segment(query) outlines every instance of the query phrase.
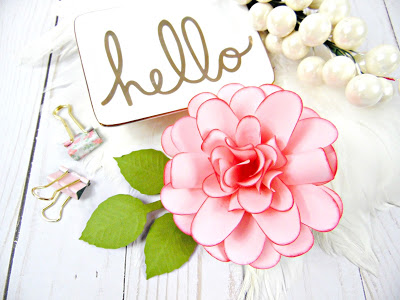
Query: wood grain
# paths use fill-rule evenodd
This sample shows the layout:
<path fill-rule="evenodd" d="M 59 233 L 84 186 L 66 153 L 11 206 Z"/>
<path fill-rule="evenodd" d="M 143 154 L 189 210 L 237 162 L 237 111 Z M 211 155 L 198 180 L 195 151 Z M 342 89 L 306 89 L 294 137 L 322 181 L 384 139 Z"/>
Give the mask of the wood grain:
<path fill-rule="evenodd" d="M 400 47 L 400 20 L 398 16 L 399 16 L 400 8 L 400 2 L 396 0 L 384 0 L 386 7 L 387 12 L 389 16 L 392 27 L 393 30 L 396 37 L 397 46 Z"/>
<path fill-rule="evenodd" d="M 315 246 L 306 254 L 305 258 L 303 274 L 298 279 L 293 286 L 289 288 L 287 295 L 287 299 L 358 299 L 364 299 L 364 293 L 362 283 L 360 279 L 359 269 L 343 257 L 336 257 L 329 255 L 322 251 L 319 247 Z"/>
<path fill-rule="evenodd" d="M 1 68 L 0 79 L 1 84 L 0 95 L 2 106 L 0 113 L 0 134 L 2 141 L 0 148 L 0 163 L 2 170 L 0 178 L 0 288 L 2 294 L 7 275 L 16 226 L 24 190 L 36 128 L 48 62 L 48 57 L 41 60 L 36 68 L 19 65 L 19 56 L 27 44 L 37 39 L 55 25 L 56 15 L 51 13 L 53 0 L 33 1 L 24 0 L 20 1 L 0 1 L 0 64 Z"/>
<path fill-rule="evenodd" d="M 372 232 L 375 238 L 374 240 L 373 249 L 378 259 L 379 263 L 378 271 L 376 276 L 364 271 L 360 271 L 364 282 L 367 299 L 399 299 L 400 293 L 399 275 L 400 271 L 400 207 L 393 207 L 389 211 L 379 212 L 376 219 L 374 219 L 372 226 Z"/>

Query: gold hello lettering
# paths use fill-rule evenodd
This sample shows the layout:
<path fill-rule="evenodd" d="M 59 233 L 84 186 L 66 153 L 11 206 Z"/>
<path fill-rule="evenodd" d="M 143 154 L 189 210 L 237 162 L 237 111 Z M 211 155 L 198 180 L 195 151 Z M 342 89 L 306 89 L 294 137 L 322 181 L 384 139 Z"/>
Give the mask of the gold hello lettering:
<path fill-rule="evenodd" d="M 212 82 L 217 82 L 222 76 L 223 71 L 231 72 L 235 72 L 241 67 L 241 58 L 251 50 L 252 46 L 252 37 L 249 35 L 249 43 L 246 49 L 241 52 L 231 47 L 221 50 L 218 61 L 218 71 L 215 78 L 209 76 L 209 54 L 204 35 L 198 23 L 192 17 L 185 17 L 181 23 L 181 30 L 186 45 L 195 63 L 202 75 L 199 79 L 189 79 L 186 74 L 186 60 L 181 42 L 172 24 L 166 20 L 162 20 L 159 24 L 158 29 L 158 36 L 163 51 L 170 65 L 179 78 L 175 86 L 169 90 L 162 90 L 163 82 L 163 75 L 159 69 L 154 69 L 150 71 L 149 77 L 154 90 L 146 91 L 138 82 L 131 80 L 124 84 L 121 78 L 123 67 L 123 60 L 121 48 L 116 34 L 112 31 L 107 31 L 104 40 L 106 53 L 112 70 L 115 76 L 115 81 L 107 97 L 100 103 L 104 105 L 108 104 L 114 96 L 118 87 L 120 87 L 129 106 L 133 105 L 129 89 L 132 85 L 144 95 L 169 94 L 173 93 L 179 89 L 184 81 L 191 84 L 199 83 L 206 79 Z M 196 27 L 201 41 L 204 58 L 203 65 L 199 60 L 197 55 L 191 44 L 186 28 L 187 22 L 191 22 Z M 164 38 L 164 26 L 168 29 L 174 37 L 179 54 L 179 59 L 177 64 L 171 55 Z M 110 50 L 110 37 L 115 47 L 117 54 L 117 63 L 116 65 Z M 236 59 L 236 65 L 230 68 L 225 65 L 224 58 L 232 59 Z"/>

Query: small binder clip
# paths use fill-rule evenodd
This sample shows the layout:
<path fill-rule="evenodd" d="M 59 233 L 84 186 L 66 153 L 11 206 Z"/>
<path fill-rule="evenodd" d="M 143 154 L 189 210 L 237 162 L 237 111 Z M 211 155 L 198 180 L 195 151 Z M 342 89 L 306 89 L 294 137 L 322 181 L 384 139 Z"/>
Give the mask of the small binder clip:
<path fill-rule="evenodd" d="M 57 222 L 61 219 L 63 210 L 68 201 L 72 198 L 79 200 L 82 195 L 86 187 L 90 185 L 90 181 L 86 178 L 61 166 L 57 172 L 51 174 L 46 178 L 49 182 L 47 185 L 34 187 L 32 190 L 32 194 L 39 200 L 52 201 L 49 205 L 42 209 L 42 214 L 43 218 L 47 221 L 53 222 Z M 50 219 L 45 215 L 45 211 L 54 205 L 61 193 L 66 194 L 67 198 L 62 205 L 60 210 L 58 219 Z M 56 189 L 51 196 L 47 198 L 39 195 L 35 190 L 41 189 L 45 189 L 52 186 Z"/>
<path fill-rule="evenodd" d="M 70 140 L 64 143 L 64 145 L 68 150 L 68 154 L 75 160 L 79 160 L 85 156 L 96 148 L 103 143 L 102 139 L 92 127 L 85 129 L 83 127 L 73 115 L 71 105 L 67 104 L 58 106 L 53 112 L 54 117 L 60 120 L 66 129 L 69 136 Z M 58 112 L 64 108 L 68 108 L 68 112 L 71 118 L 79 128 L 82 132 L 74 136 L 71 130 L 65 120 L 58 115 Z"/>

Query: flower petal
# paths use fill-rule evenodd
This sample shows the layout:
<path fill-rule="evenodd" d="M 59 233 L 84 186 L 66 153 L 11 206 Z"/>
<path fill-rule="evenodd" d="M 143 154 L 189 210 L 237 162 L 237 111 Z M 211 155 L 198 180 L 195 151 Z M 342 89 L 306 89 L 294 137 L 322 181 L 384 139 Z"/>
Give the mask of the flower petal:
<path fill-rule="evenodd" d="M 161 200 L 164 208 L 174 214 L 179 214 L 184 215 L 197 213 L 197 212 L 204 202 L 206 200 L 207 196 L 202 189 L 174 189 L 171 184 L 167 184 L 161 191 Z"/>
<path fill-rule="evenodd" d="M 243 188 L 243 187 L 238 190 L 238 200 L 240 204 L 247 212 L 256 214 L 265 211 L 270 206 L 272 198 L 272 193 L 269 189 L 261 188 L 259 192 L 256 187 Z"/>
<path fill-rule="evenodd" d="M 176 122 L 172 128 L 171 137 L 174 144 L 180 152 L 201 152 L 201 146 L 203 141 L 198 130 L 197 126 L 196 119 L 192 117 L 183 117 Z"/>
<path fill-rule="evenodd" d="M 168 156 L 172 157 L 176 155 L 179 151 L 173 142 L 171 136 L 171 135 L 173 124 L 165 129 L 162 135 L 161 140 L 162 147 L 164 151 Z"/>
<path fill-rule="evenodd" d="M 300 121 L 301 120 L 309 118 L 318 117 L 320 116 L 313 110 L 309 108 L 305 107 L 303 107 L 303 109 L 302 113 L 300 117 Z"/>
<path fill-rule="evenodd" d="M 225 191 L 221 189 L 221 186 L 215 174 L 211 174 L 211 175 L 207 177 L 204 181 L 203 185 L 203 189 L 206 194 L 211 197 L 215 197 L 215 198 L 227 196 L 232 194 L 236 189 L 231 188 L 231 191 Z"/>
<path fill-rule="evenodd" d="M 336 153 L 333 147 L 332 146 L 328 146 L 323 149 L 326 155 L 331 169 L 334 175 L 336 175 L 337 169 L 337 158 Z"/>
<path fill-rule="evenodd" d="M 170 183 L 171 181 L 171 170 L 172 160 L 169 160 L 166 165 L 164 169 L 164 185 L 166 185 Z"/>
<path fill-rule="evenodd" d="M 266 239 L 263 250 L 257 260 L 250 264 L 253 267 L 259 269 L 266 269 L 274 267 L 280 260 L 281 256 L 273 247 L 271 241 L 268 239 Z"/>
<path fill-rule="evenodd" d="M 261 123 L 262 137 L 262 141 L 268 141 L 274 136 L 276 136 L 277 143 L 280 149 L 284 149 L 299 119 L 302 109 L 302 102 L 300 97 L 296 94 L 292 92 L 283 90 L 284 91 L 278 91 L 270 95 L 260 104 L 255 113 L 255 115 Z"/>
<path fill-rule="evenodd" d="M 227 185 L 232 187 L 236 186 L 239 181 L 247 179 L 250 176 L 254 174 L 249 174 L 248 171 L 249 169 L 251 172 L 250 160 L 246 160 L 228 169 L 223 176 L 223 180 Z"/>
<path fill-rule="evenodd" d="M 314 238 L 312 233 L 310 229 L 306 225 L 302 224 L 301 225 L 300 233 L 297 239 L 292 243 L 284 246 L 278 245 L 273 244 L 273 246 L 280 254 L 285 256 L 288 257 L 294 257 L 299 256 L 309 251 L 312 247 L 314 243 Z"/>
<path fill-rule="evenodd" d="M 195 216 L 195 214 L 189 215 L 176 215 L 176 213 L 173 217 L 175 223 L 180 230 L 184 233 L 188 235 L 191 235 L 191 228 L 193 220 Z"/>
<path fill-rule="evenodd" d="M 264 155 L 267 160 L 270 159 L 275 164 L 278 158 L 277 153 L 274 148 L 270 146 L 265 144 L 260 144 L 262 145 L 258 145 L 257 148 L 258 149 L 262 151 Z"/>
<path fill-rule="evenodd" d="M 236 116 L 227 103 L 222 100 L 217 99 L 213 99 L 205 102 L 199 107 L 197 114 L 197 125 L 199 129 L 202 138 L 208 137 L 207 136 L 211 130 L 218 129 L 225 133 L 230 137 L 234 137 L 235 135 L 237 126 L 239 122 L 238 118 Z"/>
<path fill-rule="evenodd" d="M 233 193 L 235 194 L 232 194 L 229 205 L 229 211 L 235 211 L 233 210 L 243 209 L 239 203 L 238 200 L 238 193 Z"/>
<path fill-rule="evenodd" d="M 222 242 L 237 226 L 240 222 L 244 214 L 244 210 L 229 211 L 229 207 L 230 197 L 225 197 L 223 198 L 208 198 L 197 213 L 192 224 L 192 235 L 196 242 L 205 246 L 213 246 Z"/>
<path fill-rule="evenodd" d="M 213 246 L 204 246 L 204 249 L 212 256 L 218 260 L 224 262 L 228 262 L 229 260 L 225 252 L 224 242 L 221 242 L 220 244 Z"/>
<path fill-rule="evenodd" d="M 284 150 L 285 153 L 296 153 L 303 152 L 314 149 L 327 147 L 336 141 L 338 134 L 336 127 L 332 123 L 327 120 L 319 118 L 308 118 L 298 122 L 296 128 L 295 128 L 288 144 Z"/>
<path fill-rule="evenodd" d="M 272 183 L 271 186 L 274 191 L 275 191 L 272 198 L 271 207 L 272 208 L 279 211 L 286 211 L 293 207 L 294 200 L 293 202 L 293 197 L 289 189 L 279 178 L 275 178 Z"/>
<path fill-rule="evenodd" d="M 295 203 L 290 210 L 283 212 L 271 209 L 271 208 L 262 213 L 253 215 L 260 227 L 270 240 L 276 244 L 282 245 L 286 245 L 292 243 L 298 236 L 300 232 L 300 214 Z"/>
<path fill-rule="evenodd" d="M 206 138 L 204 140 L 201 146 L 202 151 L 209 155 L 210 155 L 212 151 L 216 148 L 220 146 L 226 146 L 226 139 L 228 136 L 223 132 L 219 130 L 214 130 L 210 131 Z"/>
<path fill-rule="evenodd" d="M 219 99 L 221 99 L 225 101 L 229 104 L 233 95 L 239 90 L 245 87 L 241 84 L 237 83 L 231 83 L 222 87 L 217 94 Z"/>
<path fill-rule="evenodd" d="M 326 192 L 321 187 L 310 184 L 306 184 L 304 185 L 292 186 L 290 189 L 293 195 L 295 203 L 297 204 L 300 214 L 302 223 L 318 231 L 322 231 L 323 232 L 333 230 L 337 225 L 340 218 L 340 210 L 335 200 Z"/>
<path fill-rule="evenodd" d="M 265 85 L 261 85 L 259 88 L 263 90 L 266 96 L 267 96 L 273 93 L 278 91 L 283 90 L 282 88 L 276 85 L 270 84 L 263 84 Z"/>
<path fill-rule="evenodd" d="M 281 151 L 278 146 L 276 140 L 275 136 L 273 137 L 265 144 L 271 146 L 275 151 L 277 156 L 274 167 L 276 168 L 280 168 L 286 164 L 287 163 L 287 159 L 286 158 Z"/>
<path fill-rule="evenodd" d="M 237 146 L 240 147 L 250 144 L 254 145 L 255 146 L 261 143 L 261 126 L 258 120 L 253 116 L 246 116 L 240 121 L 236 130 L 236 133 L 235 137 Z"/>
<path fill-rule="evenodd" d="M 265 98 L 265 94 L 261 88 L 255 87 L 244 87 L 236 92 L 233 96 L 230 102 L 230 106 L 238 118 L 241 119 L 246 116 L 250 115 L 254 115 L 257 108 L 260 104 Z"/>
<path fill-rule="evenodd" d="M 265 241 L 266 239 L 265 235 L 251 215 L 252 214 L 245 213 L 240 223 L 230 235 L 226 238 L 224 242 L 226 255 L 232 262 L 243 265 L 249 264 L 255 261 L 260 255 L 264 247 Z"/>
<path fill-rule="evenodd" d="M 210 162 L 205 154 L 201 153 L 179 153 L 173 158 L 171 168 L 171 183 L 174 188 L 201 188 L 204 180 L 207 177 L 214 172 Z"/>
<path fill-rule="evenodd" d="M 193 97 L 190 101 L 188 105 L 188 112 L 190 116 L 196 118 L 198 109 L 205 101 L 218 98 L 217 96 L 213 94 L 208 92 L 203 92 L 205 93 L 201 93 Z"/>
<path fill-rule="evenodd" d="M 325 186 L 320 186 L 321 190 L 322 189 L 331 196 L 338 206 L 340 214 L 341 217 L 343 213 L 343 204 L 341 199 L 339 195 L 334 191 Z"/>
<path fill-rule="evenodd" d="M 286 165 L 279 170 L 283 171 L 279 178 L 287 185 L 294 185 L 326 182 L 330 181 L 335 177 L 331 169 L 327 158 L 323 149 L 316 149 L 308 152 L 292 154 L 286 156 L 288 161 Z"/>
<path fill-rule="evenodd" d="M 271 189 L 271 185 L 272 181 L 279 175 L 282 174 L 282 171 L 275 170 L 271 170 L 266 172 L 262 180 L 262 183 L 269 189 Z"/>

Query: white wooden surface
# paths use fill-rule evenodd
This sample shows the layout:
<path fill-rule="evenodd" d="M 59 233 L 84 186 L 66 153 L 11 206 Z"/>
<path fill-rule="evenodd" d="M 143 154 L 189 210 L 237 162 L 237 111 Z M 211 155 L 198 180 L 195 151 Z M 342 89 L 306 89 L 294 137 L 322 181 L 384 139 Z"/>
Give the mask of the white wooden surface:
<path fill-rule="evenodd" d="M 176 271 L 145 281 L 145 268 L 141 262 L 140 247 L 130 245 L 124 249 L 112 250 L 99 249 L 78 240 L 88 218 L 99 203 L 113 194 L 129 192 L 129 186 L 111 187 L 100 170 L 92 179 L 97 188 L 88 189 L 84 201 L 71 201 L 66 208 L 62 222 L 52 224 L 44 222 L 39 216 L 42 204 L 32 198 L 29 191 L 32 187 L 44 182 L 46 175 L 56 170 L 59 161 L 63 160 L 62 152 L 54 151 L 54 141 L 59 139 L 53 130 L 49 115 L 54 105 L 50 99 L 61 96 L 57 91 L 42 94 L 45 83 L 51 84 L 62 70 L 57 69 L 57 59 L 53 57 L 48 67 L 49 58 L 44 58 L 36 67 L 18 66 L 18 55 L 25 45 L 54 26 L 57 17 L 53 9 L 58 0 L 5 0 L 0 2 L 0 99 L 2 106 L 0 112 L 0 133 L 3 140 L 0 147 L 0 188 L 0 289 L 5 299 L 195 299 L 236 299 L 243 274 L 239 266 L 218 262 L 198 248 L 188 264 Z M 379 212 L 372 227 L 376 237 L 374 248 L 379 260 L 380 266 L 376 277 L 359 269 L 343 258 L 329 256 L 316 247 L 305 256 L 306 266 L 302 276 L 288 290 L 287 299 L 400 299 L 400 208 L 392 208 L 387 211 Z M 359 16 L 368 22 L 369 32 L 365 49 L 383 43 L 398 44 L 400 37 L 400 5 L 398 0 L 351 0 L 353 15 Z M 395 75 L 399 77 L 399 70 Z"/>

